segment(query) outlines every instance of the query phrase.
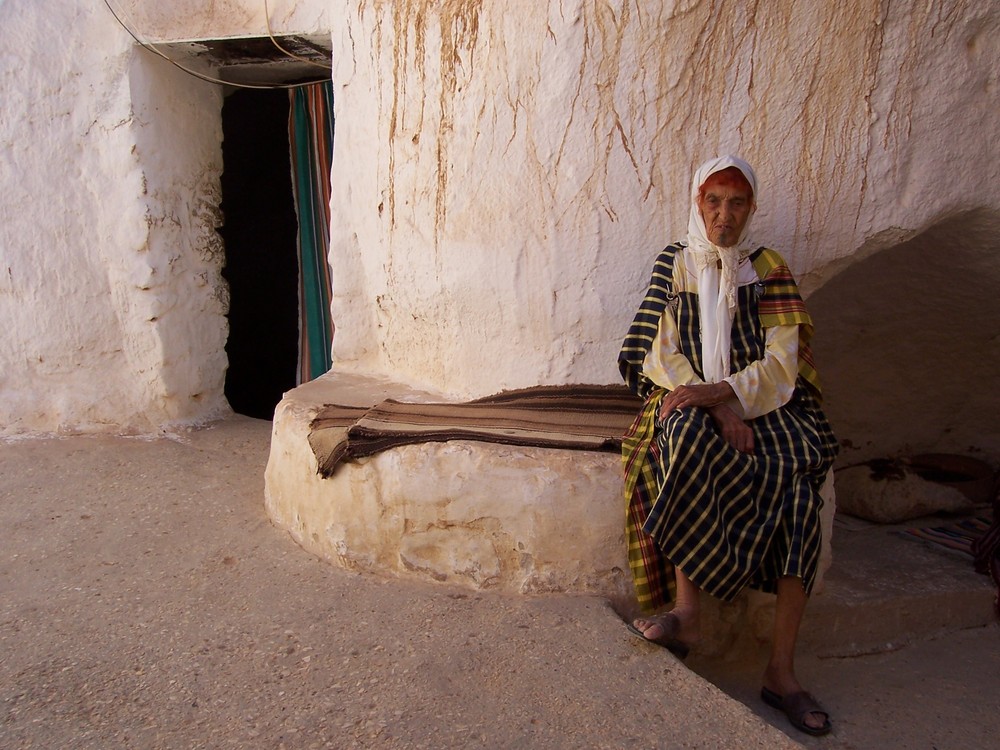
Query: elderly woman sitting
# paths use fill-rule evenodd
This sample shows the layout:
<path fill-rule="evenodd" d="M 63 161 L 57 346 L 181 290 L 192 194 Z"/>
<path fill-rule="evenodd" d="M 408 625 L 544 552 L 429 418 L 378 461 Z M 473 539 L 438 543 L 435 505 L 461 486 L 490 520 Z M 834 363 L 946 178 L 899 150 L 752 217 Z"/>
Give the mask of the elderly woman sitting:
<path fill-rule="evenodd" d="M 772 647 L 761 690 L 763 701 L 784 711 L 797 729 L 820 735 L 830 731 L 829 716 L 796 679 L 793 660 L 800 622 L 816 577 L 821 543 L 819 491 L 838 450 L 835 439 L 820 406 L 820 385 L 808 346 L 813 325 L 782 256 L 746 239 L 758 196 L 755 173 L 745 161 L 729 155 L 708 161 L 695 172 L 687 239 L 664 249 L 655 262 L 650 286 L 624 342 L 618 361 L 625 381 L 645 402 L 624 443 L 629 555 L 640 603 L 648 613 L 674 606 L 665 613 L 635 620 L 630 630 L 683 656 L 699 638 L 699 591 L 730 601 L 748 586 L 778 595 Z"/>

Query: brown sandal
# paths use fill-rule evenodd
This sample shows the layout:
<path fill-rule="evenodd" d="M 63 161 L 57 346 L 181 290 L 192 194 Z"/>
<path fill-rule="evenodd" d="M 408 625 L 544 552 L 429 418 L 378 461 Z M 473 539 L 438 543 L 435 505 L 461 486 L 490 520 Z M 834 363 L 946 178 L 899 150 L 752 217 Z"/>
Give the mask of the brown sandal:
<path fill-rule="evenodd" d="M 647 618 L 651 620 L 657 620 L 664 633 L 660 638 L 654 639 L 648 637 L 632 623 L 627 623 L 628 630 L 645 641 L 665 648 L 682 661 L 688 656 L 690 649 L 689 645 L 674 637 L 681 626 L 676 615 L 669 612 L 663 615 Z"/>
<path fill-rule="evenodd" d="M 819 736 L 829 733 L 832 727 L 828 714 L 810 693 L 803 691 L 791 693 L 783 697 L 763 686 L 761 690 L 761 698 L 768 705 L 784 712 L 794 727 L 810 735 Z M 805 722 L 805 717 L 810 713 L 822 714 L 825 722 L 819 727 L 808 726 Z"/>

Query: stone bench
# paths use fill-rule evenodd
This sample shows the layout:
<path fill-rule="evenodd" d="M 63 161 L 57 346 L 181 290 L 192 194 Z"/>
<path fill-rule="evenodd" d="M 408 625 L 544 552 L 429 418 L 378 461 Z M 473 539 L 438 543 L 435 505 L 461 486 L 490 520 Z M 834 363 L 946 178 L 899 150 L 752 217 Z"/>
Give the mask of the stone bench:
<path fill-rule="evenodd" d="M 421 443 L 392 448 L 363 459 L 345 462 L 329 478 L 323 478 L 309 438 L 312 423 L 325 404 L 369 407 L 387 398 L 421 402 L 442 401 L 441 397 L 382 379 L 342 373 L 331 373 L 290 391 L 276 408 L 265 485 L 266 510 L 275 524 L 287 530 L 303 548 L 332 563 L 356 571 L 440 581 L 472 588 L 520 594 L 555 592 L 603 596 L 627 617 L 636 611 L 624 540 L 621 459 L 617 453 L 516 446 L 464 440 Z M 768 629 L 770 597 L 757 597 L 719 609 L 720 631 L 706 640 L 723 645 L 747 615 L 762 630 Z M 823 570 L 830 564 L 829 523 L 825 522 Z M 832 520 L 832 492 L 825 515 Z"/>

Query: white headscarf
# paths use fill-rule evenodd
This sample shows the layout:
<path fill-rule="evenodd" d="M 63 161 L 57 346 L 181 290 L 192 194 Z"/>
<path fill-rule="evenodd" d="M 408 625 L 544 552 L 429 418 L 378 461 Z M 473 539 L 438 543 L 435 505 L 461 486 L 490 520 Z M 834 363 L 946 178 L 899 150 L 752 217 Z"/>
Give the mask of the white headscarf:
<path fill-rule="evenodd" d="M 757 185 L 755 174 L 749 164 L 736 156 L 727 155 L 708 160 L 697 169 L 692 182 L 691 199 L 686 252 L 698 273 L 699 309 L 701 322 L 702 366 L 706 382 L 713 383 L 721 381 L 730 374 L 731 327 L 737 303 L 737 270 L 740 262 L 750 254 L 754 248 L 748 238 L 748 230 L 756 207 Z M 736 244 L 727 248 L 716 246 L 708 238 L 703 218 L 697 204 L 699 189 L 711 175 L 728 167 L 737 167 L 752 186 L 754 199 L 750 215 Z"/>

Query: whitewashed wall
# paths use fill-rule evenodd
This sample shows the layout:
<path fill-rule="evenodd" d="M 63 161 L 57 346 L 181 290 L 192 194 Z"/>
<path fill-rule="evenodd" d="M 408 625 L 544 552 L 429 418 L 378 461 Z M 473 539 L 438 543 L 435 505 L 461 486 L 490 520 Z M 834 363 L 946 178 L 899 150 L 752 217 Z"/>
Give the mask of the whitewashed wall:
<path fill-rule="evenodd" d="M 0 429 L 4 434 L 38 431 L 112 430 L 143 433 L 225 408 L 222 392 L 224 325 L 218 280 L 218 259 L 210 257 L 205 230 L 214 224 L 206 204 L 217 203 L 218 146 L 218 94 L 213 87 L 183 85 L 170 95 L 149 79 L 129 38 L 101 4 L 66 0 L 7 0 L 0 5 L 0 78 L 3 106 L 0 128 L 0 270 Z M 152 142 L 156 132 L 207 130 L 210 142 L 194 138 L 187 148 L 163 153 Z"/>
<path fill-rule="evenodd" d="M 468 396 L 539 382 L 614 381 L 616 350 L 658 249 L 686 228 L 688 182 L 693 166 L 718 152 L 739 152 L 757 166 L 762 186 L 755 235 L 786 253 L 807 290 L 817 287 L 845 261 L 893 244 L 968 206 L 999 204 L 996 124 L 984 122 L 984 113 L 996 111 L 997 13 L 974 3 L 892 3 L 890 12 L 880 3 L 761 3 L 751 16 L 743 3 L 495 2 L 433 3 L 345 3 L 352 11 L 335 27 L 337 124 L 334 209 L 335 351 L 341 366 L 383 372 Z"/>
<path fill-rule="evenodd" d="M 784 252 L 808 291 L 819 288 L 842 268 L 974 209 L 987 225 L 1000 209 L 997 72 L 999 15 L 995 7 L 969 2 L 760 3 L 752 15 L 742 3 L 495 0 L 311 0 L 270 0 L 271 27 L 277 33 L 332 33 L 336 114 L 332 250 L 337 368 L 379 374 L 464 397 L 535 383 L 616 382 L 615 354 L 657 250 L 686 226 L 688 179 L 693 165 L 722 150 L 739 152 L 757 166 L 762 185 L 756 235 Z M 0 343 L 0 429 L 8 433 L 62 430 L 153 431 L 170 423 L 203 420 L 224 410 L 225 295 L 216 236 L 221 92 L 140 53 L 101 3 L 76 0 L 2 0 L 0 9 L 0 84 L 3 88 L 0 253 L 0 313 L 7 326 Z M 264 34 L 264 0 L 123 0 L 114 4 L 150 39 L 169 40 Z"/>

